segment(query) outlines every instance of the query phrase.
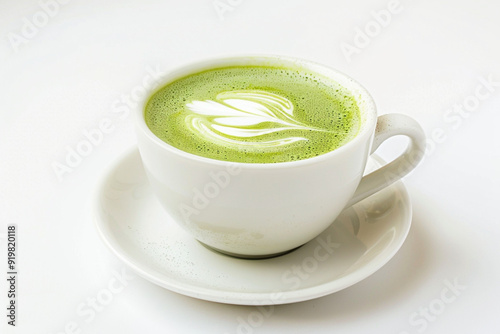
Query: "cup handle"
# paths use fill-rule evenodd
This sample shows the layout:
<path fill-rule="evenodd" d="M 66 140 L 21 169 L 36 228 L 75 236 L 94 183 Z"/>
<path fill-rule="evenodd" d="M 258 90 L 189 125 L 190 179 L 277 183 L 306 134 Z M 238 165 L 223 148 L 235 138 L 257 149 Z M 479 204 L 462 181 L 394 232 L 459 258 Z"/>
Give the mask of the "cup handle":
<path fill-rule="evenodd" d="M 426 140 L 424 132 L 420 125 L 412 118 L 402 114 L 387 114 L 378 117 L 372 146 L 370 155 L 387 139 L 393 136 L 400 135 L 405 135 L 411 139 L 404 153 L 391 162 L 363 177 L 356 190 L 353 196 L 346 206 L 346 208 L 351 206 L 397 181 L 414 169 L 424 156 Z"/>

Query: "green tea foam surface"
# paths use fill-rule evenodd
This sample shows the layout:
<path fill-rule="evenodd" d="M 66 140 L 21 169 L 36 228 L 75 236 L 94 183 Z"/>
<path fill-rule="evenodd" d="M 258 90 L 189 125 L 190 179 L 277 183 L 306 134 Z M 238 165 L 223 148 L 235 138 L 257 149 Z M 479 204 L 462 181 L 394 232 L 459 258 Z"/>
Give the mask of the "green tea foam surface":
<path fill-rule="evenodd" d="M 176 80 L 159 89 L 147 102 L 144 112 L 146 123 L 153 133 L 163 141 L 181 150 L 204 157 L 221 160 L 250 163 L 274 163 L 306 159 L 332 151 L 354 138 L 360 129 L 360 112 L 355 100 L 348 90 L 328 78 L 299 69 L 259 66 L 234 66 L 208 70 Z"/>

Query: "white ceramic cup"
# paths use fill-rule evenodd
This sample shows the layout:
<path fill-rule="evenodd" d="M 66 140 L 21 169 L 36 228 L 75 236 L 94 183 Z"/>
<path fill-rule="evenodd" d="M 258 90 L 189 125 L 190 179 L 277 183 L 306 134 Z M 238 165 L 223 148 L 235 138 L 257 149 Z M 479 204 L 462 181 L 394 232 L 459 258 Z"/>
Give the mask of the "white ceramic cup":
<path fill-rule="evenodd" d="M 239 56 L 208 60 L 185 66 L 165 76 L 161 86 L 187 75 L 214 68 L 235 65 L 272 65 L 304 69 L 330 78 L 349 90 L 359 106 L 362 122 L 360 131 L 351 141 L 328 153 L 304 160 L 278 163 L 245 163 L 221 161 L 203 157 L 182 151 L 162 141 L 151 132 L 144 119 L 144 106 L 155 90 L 149 91 L 145 100 L 136 109 L 138 145 L 142 160 L 151 185 L 157 197 L 170 216 L 196 239 L 215 250 L 231 255 L 243 257 L 266 257 L 281 254 L 294 249 L 313 239 L 329 226 L 344 209 L 386 187 L 412 170 L 424 156 L 425 136 L 419 124 L 410 117 L 399 114 L 388 114 L 378 117 L 373 99 L 361 85 L 347 76 L 331 68 L 308 61 L 283 56 Z M 406 151 L 392 162 L 363 177 L 367 159 L 386 139 L 396 135 L 405 135 L 411 139 Z"/>

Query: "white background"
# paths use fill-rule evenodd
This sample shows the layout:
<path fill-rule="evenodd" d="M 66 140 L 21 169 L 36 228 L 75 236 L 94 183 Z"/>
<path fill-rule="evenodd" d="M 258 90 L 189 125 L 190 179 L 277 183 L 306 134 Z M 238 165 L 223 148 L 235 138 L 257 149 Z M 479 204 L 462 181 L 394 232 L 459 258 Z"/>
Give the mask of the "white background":
<path fill-rule="evenodd" d="M 373 14 L 392 6 L 387 0 L 367 1 L 269 1 L 259 0 L 119 1 L 75 0 L 54 6 L 55 0 L 35 1 L 0 1 L 0 200 L 1 266 L 0 282 L 1 332 L 18 333 L 320 333 L 498 333 L 500 329 L 500 219 L 497 211 L 500 197 L 500 3 L 495 1 L 400 0 L 382 28 Z M 316 300 L 276 307 L 269 316 L 258 318 L 256 308 L 212 303 L 189 298 L 163 289 L 139 277 L 112 255 L 99 239 L 94 226 L 90 204 L 99 176 L 120 154 L 136 144 L 131 116 L 118 117 L 113 111 L 141 82 L 151 68 L 165 71 L 201 58 L 237 53 L 261 53 L 282 54 L 308 59 L 337 68 L 358 80 L 372 93 L 380 113 L 400 112 L 412 116 L 421 123 L 430 139 L 427 153 L 421 165 L 405 179 L 414 209 L 412 228 L 405 244 L 392 260 L 374 275 L 347 289 Z M 6 326 L 6 225 L 18 224 L 18 311 L 16 327 Z M 64 164 L 67 153 L 85 139 L 83 132 L 95 129 L 104 118 L 110 118 L 113 130 L 70 172 L 57 176 L 53 168 L 54 163 Z M 115 271 L 124 271 L 134 279 L 92 318 L 79 316 L 77 307 L 107 287 Z M 415 324 L 410 318 L 422 319 L 425 308 L 438 305 L 447 282 L 455 282 L 463 288 L 436 314 Z M 386 159 L 396 156 L 404 143 L 396 139 L 385 144 L 378 152 Z M 357 49 L 355 54 L 341 51 L 348 44 Z M 364 40 L 359 31 L 367 29 L 371 36 Z M 464 104 L 462 115 L 451 109 Z M 485 87 L 482 79 L 495 82 Z M 251 322 L 256 326 L 246 327 L 240 324 Z"/>

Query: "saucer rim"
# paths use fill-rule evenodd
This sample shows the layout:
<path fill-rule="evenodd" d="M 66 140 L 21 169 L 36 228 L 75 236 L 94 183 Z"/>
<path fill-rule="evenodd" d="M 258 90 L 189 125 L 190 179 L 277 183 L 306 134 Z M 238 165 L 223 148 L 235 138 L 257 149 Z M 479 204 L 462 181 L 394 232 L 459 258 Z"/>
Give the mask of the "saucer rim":
<path fill-rule="evenodd" d="M 101 196 L 111 176 L 124 162 L 135 154 L 140 157 L 139 149 L 135 146 L 125 151 L 109 164 L 99 179 L 98 184 L 94 193 L 92 207 L 94 224 L 101 240 L 115 256 L 140 276 L 157 285 L 174 292 L 197 299 L 227 304 L 256 306 L 290 304 L 314 299 L 329 295 L 352 286 L 369 277 L 379 270 L 389 262 L 401 248 L 405 241 L 411 228 L 413 210 L 409 194 L 403 182 L 400 180 L 389 186 L 397 188 L 400 193 L 404 206 L 404 214 L 408 217 L 402 225 L 398 242 L 392 246 L 392 250 L 383 258 L 371 260 L 361 268 L 355 270 L 342 277 L 310 287 L 284 291 L 252 292 L 242 292 L 207 288 L 183 282 L 167 276 L 146 264 L 137 263 L 131 255 L 127 255 L 127 251 L 115 236 L 105 218 L 100 215 Z M 385 161 L 376 154 L 372 154 L 369 158 L 379 165 L 384 165 Z M 386 246 L 379 254 L 388 249 Z M 279 295 L 279 298 L 272 297 Z"/>

